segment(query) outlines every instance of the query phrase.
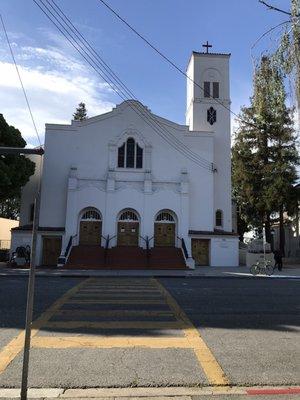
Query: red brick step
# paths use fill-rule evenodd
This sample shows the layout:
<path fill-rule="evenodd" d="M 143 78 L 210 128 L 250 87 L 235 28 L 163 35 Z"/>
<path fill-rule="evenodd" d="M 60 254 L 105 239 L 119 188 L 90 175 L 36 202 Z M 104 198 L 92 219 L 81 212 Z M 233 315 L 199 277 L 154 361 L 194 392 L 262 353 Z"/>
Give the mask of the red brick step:
<path fill-rule="evenodd" d="M 126 246 L 120 246 L 105 250 L 102 246 L 80 245 L 72 247 L 70 255 L 65 267 L 69 269 L 186 269 L 185 261 L 184 260 L 181 249 L 170 247 L 157 247 L 151 248 L 147 255 L 147 250 L 140 247 Z"/>

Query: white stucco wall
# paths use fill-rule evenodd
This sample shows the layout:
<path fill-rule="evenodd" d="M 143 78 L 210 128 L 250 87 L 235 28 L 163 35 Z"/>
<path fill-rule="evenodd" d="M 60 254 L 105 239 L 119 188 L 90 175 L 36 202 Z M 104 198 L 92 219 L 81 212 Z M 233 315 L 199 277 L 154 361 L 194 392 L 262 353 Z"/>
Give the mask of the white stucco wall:
<path fill-rule="evenodd" d="M 47 125 L 46 135 L 41 205 L 40 225 L 44 227 L 66 227 L 66 239 L 78 231 L 78 215 L 83 208 L 96 207 L 103 214 L 103 235 L 116 235 L 116 216 L 124 208 L 133 208 L 143 217 L 141 221 L 141 234 L 151 237 L 153 233 L 154 215 L 163 208 L 171 209 L 178 217 L 178 234 L 187 236 L 188 229 L 195 229 L 200 226 L 207 230 L 213 230 L 213 210 L 212 206 L 214 174 L 209 170 L 199 167 L 161 139 L 128 105 L 123 103 L 111 113 L 69 126 Z M 153 188 L 149 192 L 145 191 L 146 168 L 136 171 L 116 168 L 118 143 L 129 135 L 135 137 L 145 147 L 150 147 L 151 153 L 148 160 L 148 173 Z M 168 124 L 168 129 L 183 142 L 209 161 L 213 162 L 213 137 L 206 133 L 197 132 L 193 133 L 189 132 L 187 127 L 171 123 L 161 119 L 161 123 Z M 182 170 L 186 172 L 189 189 L 187 194 L 181 193 Z M 114 170 L 114 190 L 108 189 L 108 168 Z M 76 167 L 76 176 L 71 178 L 68 191 L 69 174 L 71 166 Z M 110 151 L 115 154 L 110 156 Z"/>
<path fill-rule="evenodd" d="M 219 267 L 226 266 L 239 266 L 238 237 L 231 238 L 227 237 L 216 237 L 211 239 L 211 266 L 215 266 Z"/>
<path fill-rule="evenodd" d="M 162 209 L 168 209 L 175 213 L 177 218 L 177 235 L 184 238 L 191 254 L 189 230 L 213 232 L 215 227 L 215 211 L 220 208 L 223 213 L 223 229 L 230 233 L 232 229 L 230 163 L 230 114 L 219 104 L 213 106 L 217 109 L 217 123 L 210 127 L 206 120 L 206 112 L 211 100 L 205 99 L 196 87 L 189 81 L 187 92 L 187 121 L 191 126 L 177 124 L 152 114 L 147 114 L 148 119 L 158 121 L 160 127 L 168 131 L 173 141 L 178 140 L 192 152 L 207 162 L 209 166 L 213 163 L 217 170 L 213 173 L 210 167 L 202 168 L 160 136 L 163 132 L 156 132 L 134 109 L 143 110 L 143 114 L 148 111 L 142 104 L 131 101 L 122 103 L 108 113 L 94 117 L 82 122 L 74 121 L 69 125 L 46 124 L 45 153 L 43 160 L 40 223 L 42 228 L 65 228 L 65 235 L 59 232 L 63 237 L 63 252 L 71 236 L 78 234 L 79 216 L 84 208 L 95 207 L 101 212 L 103 221 L 102 228 L 102 236 L 115 236 L 117 231 L 117 216 L 124 208 L 133 208 L 140 216 L 140 235 L 149 237 L 153 236 L 155 215 Z M 229 69 L 228 56 L 212 56 L 202 57 L 193 55 L 187 71 L 197 81 L 210 78 L 220 80 L 220 101 L 229 105 Z M 237 238 L 222 239 L 211 236 L 211 265 L 238 265 L 238 253 Z M 133 137 L 144 150 L 143 169 L 121 169 L 117 167 L 117 149 L 129 137 Z M 21 224 L 28 223 L 30 206 L 37 188 L 38 177 L 37 172 L 23 190 L 22 199 Z M 41 244 L 38 253 L 41 258 Z"/>
<path fill-rule="evenodd" d="M 25 225 L 32 224 L 33 221 L 30 220 L 30 213 L 31 205 L 35 203 L 35 198 L 38 188 L 39 182 L 41 177 L 41 173 L 43 164 L 43 156 L 37 155 L 26 155 L 30 160 L 35 163 L 35 170 L 34 174 L 30 177 L 29 181 L 22 189 L 21 197 L 20 220 L 20 226 Z"/>
<path fill-rule="evenodd" d="M 193 52 L 188 65 L 187 72 L 188 76 L 196 83 L 190 89 L 191 83 L 189 79 L 187 84 L 188 88 L 186 122 L 192 131 L 198 130 L 206 132 L 210 132 L 214 139 L 214 164 L 217 170 L 214 176 L 214 212 L 219 209 L 223 211 L 223 229 L 228 232 L 232 231 L 231 190 L 231 162 L 230 107 L 229 62 L 230 55 L 224 54 L 206 54 Z M 202 88 L 204 87 L 204 81 L 213 82 L 219 82 L 219 99 L 205 98 Z M 217 121 L 211 126 L 207 120 L 207 110 L 211 107 L 215 108 L 217 115 Z"/>

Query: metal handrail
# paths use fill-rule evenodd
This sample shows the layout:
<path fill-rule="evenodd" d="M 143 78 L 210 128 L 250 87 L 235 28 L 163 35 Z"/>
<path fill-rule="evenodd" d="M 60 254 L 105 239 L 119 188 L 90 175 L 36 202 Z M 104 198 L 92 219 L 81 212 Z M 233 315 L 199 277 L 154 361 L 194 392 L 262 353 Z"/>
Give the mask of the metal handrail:
<path fill-rule="evenodd" d="M 64 254 L 66 261 L 67 259 L 67 258 L 70 252 L 70 248 L 71 250 L 73 243 L 73 239 L 78 235 L 76 234 L 72 236 L 73 235 L 71 235 L 67 246 Z"/>
<path fill-rule="evenodd" d="M 109 242 L 116 237 L 118 236 L 116 235 L 115 235 L 111 237 L 110 238 L 108 234 L 107 244 L 107 248 L 108 248 Z"/>
<path fill-rule="evenodd" d="M 139 235 L 140 238 L 144 240 L 145 243 L 147 243 L 147 235 L 145 239 L 143 236 Z"/>
<path fill-rule="evenodd" d="M 177 237 L 177 238 L 180 242 L 180 247 L 184 256 L 185 259 L 188 259 L 189 257 L 188 253 L 184 239 L 185 238 L 182 238 L 178 236 Z"/>
<path fill-rule="evenodd" d="M 185 238 L 181 238 L 182 248 L 186 258 L 187 260 L 189 257 L 189 256 L 186 246 L 184 239 Z"/>
<path fill-rule="evenodd" d="M 152 237 L 148 239 L 149 241 L 149 245 L 151 241 L 152 240 L 154 239 L 154 236 L 152 236 Z"/>

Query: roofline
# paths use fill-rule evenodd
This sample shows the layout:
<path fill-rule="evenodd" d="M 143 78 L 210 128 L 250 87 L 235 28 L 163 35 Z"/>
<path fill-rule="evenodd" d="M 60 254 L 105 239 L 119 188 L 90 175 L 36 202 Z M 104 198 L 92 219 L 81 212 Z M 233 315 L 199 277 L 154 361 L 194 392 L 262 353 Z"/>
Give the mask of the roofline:
<path fill-rule="evenodd" d="M 231 53 L 210 53 L 202 52 L 192 51 L 192 52 L 189 59 L 187 64 L 186 71 L 187 71 L 189 65 L 192 57 L 194 56 L 205 57 L 211 56 L 216 58 L 218 57 L 225 58 L 229 58 L 231 55 Z"/>
<path fill-rule="evenodd" d="M 192 55 L 193 54 L 200 56 L 221 56 L 230 57 L 231 55 L 231 53 L 212 53 L 200 52 L 192 51 Z"/>

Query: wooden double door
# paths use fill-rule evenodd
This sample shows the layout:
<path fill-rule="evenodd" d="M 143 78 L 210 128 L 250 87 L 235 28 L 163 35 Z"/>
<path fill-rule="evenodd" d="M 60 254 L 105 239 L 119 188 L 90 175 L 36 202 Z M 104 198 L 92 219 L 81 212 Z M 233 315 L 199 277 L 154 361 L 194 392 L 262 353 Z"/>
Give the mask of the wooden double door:
<path fill-rule="evenodd" d="M 175 246 L 175 224 L 173 223 L 162 223 L 156 222 L 154 228 L 154 245 L 157 246 L 162 246 L 171 247 Z"/>
<path fill-rule="evenodd" d="M 57 236 L 43 236 L 42 264 L 42 265 L 49 266 L 56 266 L 61 252 L 61 247 L 62 241 L 61 237 Z"/>
<path fill-rule="evenodd" d="M 118 226 L 117 243 L 118 246 L 138 246 L 139 242 L 139 222 L 131 222 L 125 221 L 127 222 L 118 222 Z"/>
<path fill-rule="evenodd" d="M 204 266 L 208 266 L 209 264 L 209 242 L 211 242 L 207 239 L 192 239 L 192 257 L 194 258 L 196 265 Z"/>
<path fill-rule="evenodd" d="M 102 222 L 100 221 L 84 221 L 84 220 L 80 222 L 80 224 L 79 243 L 85 245 L 100 245 L 101 243 L 102 226 Z"/>

